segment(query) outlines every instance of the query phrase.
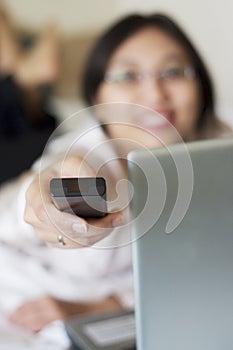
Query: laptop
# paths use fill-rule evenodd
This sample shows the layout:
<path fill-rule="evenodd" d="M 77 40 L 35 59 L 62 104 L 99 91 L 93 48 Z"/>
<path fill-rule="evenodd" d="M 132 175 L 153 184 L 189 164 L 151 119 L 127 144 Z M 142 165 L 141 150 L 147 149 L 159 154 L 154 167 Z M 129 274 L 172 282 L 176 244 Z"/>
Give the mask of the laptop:
<path fill-rule="evenodd" d="M 128 157 L 129 177 L 133 190 L 131 205 L 133 242 L 133 260 L 136 298 L 136 328 L 137 350 L 224 350 L 233 348 L 233 138 L 201 141 L 150 150 L 140 150 L 131 152 Z"/>
<path fill-rule="evenodd" d="M 107 312 L 92 315 L 75 317 L 65 322 L 65 327 L 72 343 L 72 348 L 69 350 L 135 350 L 135 319 L 133 310 L 127 310 L 123 311 Z"/>

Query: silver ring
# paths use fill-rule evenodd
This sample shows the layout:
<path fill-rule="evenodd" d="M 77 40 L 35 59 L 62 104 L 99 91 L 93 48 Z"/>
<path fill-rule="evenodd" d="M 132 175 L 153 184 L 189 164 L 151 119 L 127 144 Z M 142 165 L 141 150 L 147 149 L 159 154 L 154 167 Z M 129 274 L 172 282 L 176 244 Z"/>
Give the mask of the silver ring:
<path fill-rule="evenodd" d="M 59 245 L 63 246 L 67 244 L 65 242 L 62 235 L 58 235 L 57 237 L 57 241 Z"/>

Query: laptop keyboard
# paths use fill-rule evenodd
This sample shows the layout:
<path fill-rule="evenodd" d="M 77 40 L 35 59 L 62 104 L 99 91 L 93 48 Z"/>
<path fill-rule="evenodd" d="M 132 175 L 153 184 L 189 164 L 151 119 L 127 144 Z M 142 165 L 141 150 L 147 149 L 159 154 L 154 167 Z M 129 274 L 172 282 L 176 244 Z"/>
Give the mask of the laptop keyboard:
<path fill-rule="evenodd" d="M 108 319 L 99 321 L 91 322 L 83 326 L 83 331 L 92 341 L 94 343 L 98 346 L 110 346 L 118 343 L 135 339 L 136 335 L 134 315 L 124 315 L 112 319 Z M 136 349 L 131 347 L 123 350 L 127 350 Z"/>

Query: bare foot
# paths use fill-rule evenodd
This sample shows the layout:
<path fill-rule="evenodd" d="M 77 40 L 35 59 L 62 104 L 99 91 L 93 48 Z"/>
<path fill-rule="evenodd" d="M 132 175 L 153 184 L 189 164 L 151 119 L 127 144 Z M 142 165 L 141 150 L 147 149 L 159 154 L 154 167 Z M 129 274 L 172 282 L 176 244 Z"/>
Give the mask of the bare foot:
<path fill-rule="evenodd" d="M 15 76 L 18 82 L 25 87 L 30 86 L 37 86 L 46 83 L 50 83 L 55 81 L 58 76 L 59 72 L 59 63 L 60 59 L 59 44 L 58 31 L 56 25 L 50 23 L 42 34 L 38 41 L 33 48 L 25 53 L 21 58 L 17 65 L 17 68 Z"/>
<path fill-rule="evenodd" d="M 21 57 L 21 51 L 19 46 L 17 40 L 16 36 L 10 22 L 7 14 L 1 6 L 1 3 L 0 5 L 0 73 L 5 75 L 6 74 L 14 74 L 14 72 L 16 64 Z"/>

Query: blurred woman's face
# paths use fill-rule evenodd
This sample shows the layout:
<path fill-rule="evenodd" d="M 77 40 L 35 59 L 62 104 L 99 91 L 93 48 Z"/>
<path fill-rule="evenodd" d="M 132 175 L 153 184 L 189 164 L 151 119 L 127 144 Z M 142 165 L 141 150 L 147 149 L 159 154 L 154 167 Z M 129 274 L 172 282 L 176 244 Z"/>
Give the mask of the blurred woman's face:
<path fill-rule="evenodd" d="M 192 67 L 192 65 L 184 48 L 172 38 L 158 29 L 151 27 L 147 27 L 137 32 L 122 43 L 113 54 L 106 71 L 105 80 L 101 83 L 97 92 L 95 103 L 121 102 L 121 103 L 141 105 L 145 107 L 147 111 L 150 110 L 149 117 L 144 114 L 139 112 L 136 119 L 137 130 L 133 130 L 130 126 L 123 123 L 113 125 L 109 124 L 107 128 L 108 132 L 111 137 L 129 137 L 135 139 L 149 147 L 157 146 L 155 142 L 140 131 L 143 129 L 150 133 L 163 133 L 172 139 L 171 125 L 176 128 L 181 137 L 185 140 L 192 138 L 196 125 L 200 107 L 200 101 L 199 84 Z M 162 116 L 158 122 L 157 112 Z M 108 118 L 102 122 L 110 123 Z M 155 119 L 151 118 L 154 113 Z M 130 123 L 134 122 L 132 117 Z"/>

